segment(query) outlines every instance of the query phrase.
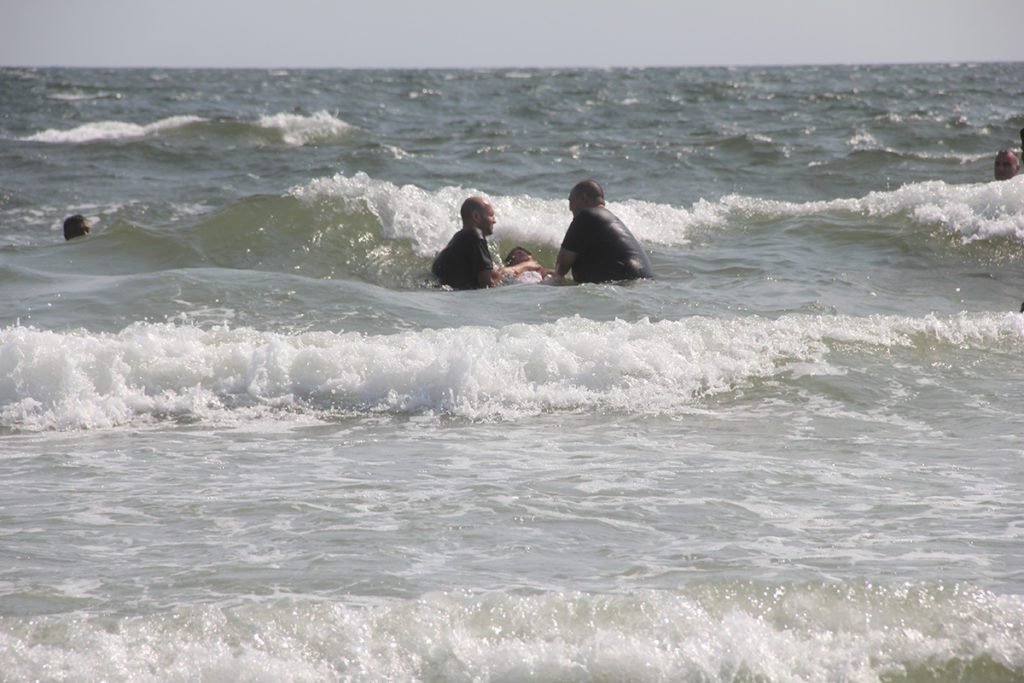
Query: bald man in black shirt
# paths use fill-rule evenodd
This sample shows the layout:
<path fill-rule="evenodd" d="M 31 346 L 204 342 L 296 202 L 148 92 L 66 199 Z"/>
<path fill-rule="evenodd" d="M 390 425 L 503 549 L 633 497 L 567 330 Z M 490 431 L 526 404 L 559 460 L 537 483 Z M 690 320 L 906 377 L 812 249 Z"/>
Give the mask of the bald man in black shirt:
<path fill-rule="evenodd" d="M 465 200 L 460 210 L 463 227 L 451 239 L 448 244 L 437 256 L 432 266 L 432 272 L 443 284 L 455 289 L 473 289 L 489 287 L 500 284 L 504 276 L 517 276 L 526 271 L 543 269 L 538 262 L 532 261 L 505 267 L 494 267 L 486 237 L 492 234 L 496 222 L 493 206 L 482 197 L 472 196 Z"/>

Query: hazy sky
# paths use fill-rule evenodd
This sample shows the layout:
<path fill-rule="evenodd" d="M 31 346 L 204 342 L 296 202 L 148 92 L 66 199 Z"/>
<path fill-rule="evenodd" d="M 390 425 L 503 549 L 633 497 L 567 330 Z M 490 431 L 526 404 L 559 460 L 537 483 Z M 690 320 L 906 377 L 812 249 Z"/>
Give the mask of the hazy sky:
<path fill-rule="evenodd" d="M 654 66 L 997 61 L 1024 61 L 1024 0 L 533 0 L 427 0 L 0 0 L 0 66 L 348 67 Z"/>

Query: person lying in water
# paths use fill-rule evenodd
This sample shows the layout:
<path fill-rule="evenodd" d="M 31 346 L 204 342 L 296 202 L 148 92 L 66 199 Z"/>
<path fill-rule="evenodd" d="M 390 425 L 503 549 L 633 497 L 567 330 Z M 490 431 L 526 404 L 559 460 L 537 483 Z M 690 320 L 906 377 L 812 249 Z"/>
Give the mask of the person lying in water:
<path fill-rule="evenodd" d="M 509 268 L 520 266 L 528 268 L 508 278 L 509 282 L 528 283 L 538 283 L 554 275 L 556 271 L 551 268 L 545 268 L 536 260 L 531 252 L 523 247 L 517 245 L 505 256 L 504 265 Z"/>

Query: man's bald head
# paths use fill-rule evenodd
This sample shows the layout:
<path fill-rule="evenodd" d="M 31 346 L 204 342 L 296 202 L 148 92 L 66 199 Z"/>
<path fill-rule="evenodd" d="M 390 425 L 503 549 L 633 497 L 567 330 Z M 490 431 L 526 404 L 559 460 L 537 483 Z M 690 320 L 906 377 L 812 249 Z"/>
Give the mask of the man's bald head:
<path fill-rule="evenodd" d="M 490 203 L 482 197 L 478 196 L 471 196 L 464 201 L 460 210 L 461 219 L 464 227 L 473 227 L 479 229 L 486 236 L 492 234 L 495 222 L 494 210 Z"/>
<path fill-rule="evenodd" d="M 605 203 L 604 192 L 602 187 L 595 180 L 589 179 L 577 183 L 572 189 L 570 193 L 570 198 L 576 198 L 581 199 L 593 205 L 600 205 Z"/>

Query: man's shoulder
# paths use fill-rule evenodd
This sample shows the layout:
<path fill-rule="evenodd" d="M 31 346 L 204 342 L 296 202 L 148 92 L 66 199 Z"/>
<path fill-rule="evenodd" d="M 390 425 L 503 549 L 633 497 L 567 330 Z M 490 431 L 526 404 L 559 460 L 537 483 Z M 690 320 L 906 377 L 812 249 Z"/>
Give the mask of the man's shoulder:
<path fill-rule="evenodd" d="M 618 217 L 604 206 L 597 206 L 583 209 L 579 212 L 579 216 L 584 218 L 587 222 L 592 223 L 611 224 L 619 221 Z"/>
<path fill-rule="evenodd" d="M 463 227 L 452 235 L 451 239 L 449 241 L 449 245 L 458 244 L 475 243 L 479 241 L 480 237 L 475 229 L 471 227 Z"/>
<path fill-rule="evenodd" d="M 612 214 L 605 206 L 595 206 L 580 209 L 578 212 L 578 216 L 597 217 L 603 217 Z"/>

